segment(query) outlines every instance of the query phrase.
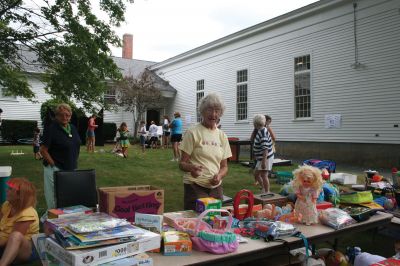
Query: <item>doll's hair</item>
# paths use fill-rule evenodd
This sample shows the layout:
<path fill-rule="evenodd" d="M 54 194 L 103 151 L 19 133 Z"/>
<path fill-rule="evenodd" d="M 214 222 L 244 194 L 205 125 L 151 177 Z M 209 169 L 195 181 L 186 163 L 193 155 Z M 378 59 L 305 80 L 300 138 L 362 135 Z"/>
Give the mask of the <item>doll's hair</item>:
<path fill-rule="evenodd" d="M 316 189 L 320 189 L 323 183 L 322 174 L 321 176 L 322 171 L 317 168 L 312 166 L 306 165 L 304 165 L 300 167 L 293 171 L 294 178 L 293 183 L 293 187 L 297 188 L 301 186 L 301 182 L 300 177 L 306 173 L 311 173 L 313 177 L 312 186 L 312 187 Z"/>
<path fill-rule="evenodd" d="M 36 196 L 36 189 L 35 185 L 26 179 L 24 178 L 10 178 L 7 182 L 8 185 L 14 189 L 17 190 L 18 198 L 15 202 L 10 202 L 17 211 L 21 211 L 29 207 L 35 207 L 37 201 Z"/>

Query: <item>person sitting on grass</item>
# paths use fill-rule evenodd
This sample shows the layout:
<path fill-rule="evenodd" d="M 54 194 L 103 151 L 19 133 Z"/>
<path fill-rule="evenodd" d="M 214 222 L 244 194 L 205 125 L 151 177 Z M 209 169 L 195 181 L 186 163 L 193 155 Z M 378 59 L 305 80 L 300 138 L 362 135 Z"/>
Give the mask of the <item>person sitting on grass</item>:
<path fill-rule="evenodd" d="M 38 259 L 38 256 L 31 240 L 33 234 L 39 234 L 39 220 L 38 215 L 35 209 L 36 201 L 36 189 L 34 185 L 24 178 L 12 178 L 6 182 L 7 186 L 7 200 L 2 204 L 0 215 L 0 254 L 1 252 L 0 266 L 10 265 L 12 263 L 20 263 L 29 262 Z"/>

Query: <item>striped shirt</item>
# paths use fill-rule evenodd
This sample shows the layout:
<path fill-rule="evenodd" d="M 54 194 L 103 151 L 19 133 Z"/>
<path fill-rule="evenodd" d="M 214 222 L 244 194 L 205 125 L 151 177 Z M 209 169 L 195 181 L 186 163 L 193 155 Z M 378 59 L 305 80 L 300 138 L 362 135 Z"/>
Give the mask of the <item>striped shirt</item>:
<path fill-rule="evenodd" d="M 256 160 L 261 161 L 263 157 L 264 150 L 268 149 L 267 150 L 267 158 L 269 158 L 273 156 L 272 140 L 267 128 L 263 127 L 264 128 L 259 129 L 255 137 L 253 145 L 253 151 Z"/>

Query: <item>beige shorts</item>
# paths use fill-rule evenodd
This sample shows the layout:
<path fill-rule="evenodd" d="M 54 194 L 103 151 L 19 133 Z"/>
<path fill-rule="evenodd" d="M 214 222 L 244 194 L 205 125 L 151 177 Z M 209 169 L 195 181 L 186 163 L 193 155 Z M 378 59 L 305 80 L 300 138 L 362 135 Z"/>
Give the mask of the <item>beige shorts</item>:
<path fill-rule="evenodd" d="M 274 157 L 273 156 L 267 160 L 266 167 L 264 170 L 261 165 L 262 165 L 262 161 L 257 161 L 255 168 L 255 170 L 267 171 L 271 171 L 272 170 L 273 162 Z"/>

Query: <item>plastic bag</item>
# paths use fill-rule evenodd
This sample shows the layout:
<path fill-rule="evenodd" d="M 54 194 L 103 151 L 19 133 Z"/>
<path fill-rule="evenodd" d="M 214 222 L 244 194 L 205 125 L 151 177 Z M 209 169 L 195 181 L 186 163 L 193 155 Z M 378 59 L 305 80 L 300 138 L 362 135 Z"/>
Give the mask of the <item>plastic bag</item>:
<path fill-rule="evenodd" d="M 322 223 L 331 227 L 337 230 L 345 227 L 356 222 L 348 213 L 340 209 L 336 208 L 327 208 L 329 209 L 321 210 L 319 218 L 321 222 Z"/>

